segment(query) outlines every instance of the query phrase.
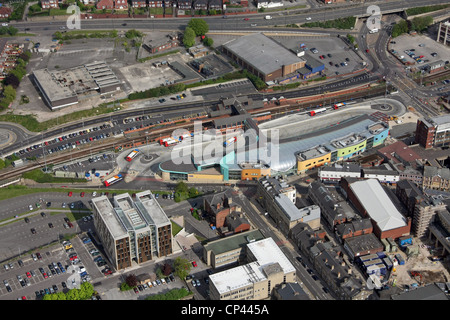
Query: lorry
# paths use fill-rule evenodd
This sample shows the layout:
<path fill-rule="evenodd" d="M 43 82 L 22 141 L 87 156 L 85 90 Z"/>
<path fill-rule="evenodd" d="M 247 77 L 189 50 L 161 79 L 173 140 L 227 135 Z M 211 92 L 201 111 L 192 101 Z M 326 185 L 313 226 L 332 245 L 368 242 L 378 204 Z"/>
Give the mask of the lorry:
<path fill-rule="evenodd" d="M 269 15 L 266 15 L 265 18 L 266 20 L 270 20 L 273 18 Z"/>

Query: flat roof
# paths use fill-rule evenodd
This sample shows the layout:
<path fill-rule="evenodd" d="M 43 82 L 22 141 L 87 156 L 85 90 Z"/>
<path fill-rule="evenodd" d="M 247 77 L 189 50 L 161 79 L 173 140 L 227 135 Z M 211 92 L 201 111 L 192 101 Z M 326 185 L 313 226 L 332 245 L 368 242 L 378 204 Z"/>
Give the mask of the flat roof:
<path fill-rule="evenodd" d="M 126 230 L 122 224 L 121 224 L 117 218 L 115 210 L 107 196 L 99 196 L 101 197 L 96 197 L 92 199 L 92 203 L 96 208 L 96 209 L 107 228 L 114 239 L 118 239 L 123 238 L 128 236 Z"/>
<path fill-rule="evenodd" d="M 292 52 L 270 38 L 261 33 L 256 33 L 254 34 L 246 35 L 228 42 L 223 45 L 226 49 L 232 52 L 264 74 L 269 74 L 285 66 L 305 61 L 305 60 L 297 56 Z"/>
<path fill-rule="evenodd" d="M 257 282 L 263 281 L 267 279 L 265 272 L 269 272 L 271 270 L 282 270 L 285 274 L 295 272 L 295 268 L 294 267 L 276 244 L 272 238 L 268 238 L 250 243 L 246 246 L 257 260 L 253 262 L 210 275 L 211 282 L 216 288 L 220 295 L 221 294 L 244 287 L 251 285 Z"/>
<path fill-rule="evenodd" d="M 49 71 L 48 69 L 42 69 L 33 71 L 35 78 L 50 101 L 55 101 L 77 96 L 79 94 L 99 89 L 113 85 L 120 84 L 120 82 L 114 73 L 105 62 L 101 61 L 66 69 Z"/>
<path fill-rule="evenodd" d="M 248 244 L 249 242 L 264 239 L 264 236 L 259 229 L 255 229 L 257 230 L 252 230 L 245 232 L 237 234 L 210 242 L 206 244 L 204 247 L 207 251 L 212 250 L 216 255 L 219 254 L 240 248 Z"/>
<path fill-rule="evenodd" d="M 402 227 L 407 225 L 405 218 L 397 209 L 377 179 L 368 179 L 364 180 L 356 181 L 350 184 L 350 188 L 359 200 L 366 210 L 368 214 L 377 224 L 382 231 L 385 231 Z"/>

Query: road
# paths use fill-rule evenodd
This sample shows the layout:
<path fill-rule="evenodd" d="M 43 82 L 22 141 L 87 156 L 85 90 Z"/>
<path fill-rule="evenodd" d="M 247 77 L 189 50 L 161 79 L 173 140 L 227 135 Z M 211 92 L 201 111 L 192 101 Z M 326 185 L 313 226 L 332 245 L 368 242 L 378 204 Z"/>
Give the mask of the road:
<path fill-rule="evenodd" d="M 307 22 L 306 18 L 311 17 L 310 22 L 330 20 L 343 17 L 354 16 L 368 16 L 367 9 L 373 3 L 366 3 L 362 4 L 355 4 L 343 6 L 326 6 L 311 8 L 307 10 L 302 9 L 292 10 L 286 10 L 286 14 L 280 13 L 271 13 L 273 19 L 269 20 L 263 19 L 267 13 L 250 15 L 248 21 L 243 20 L 243 16 L 229 16 L 225 19 L 207 16 L 203 17 L 208 23 L 211 30 L 253 30 L 268 26 Z M 143 19 L 119 19 L 81 20 L 81 29 L 128 29 L 165 30 L 184 30 L 187 23 L 192 17 L 187 18 Z M 61 27 L 66 26 L 66 21 L 58 21 L 54 20 L 51 25 L 47 22 L 21 22 L 11 23 L 22 31 L 27 27 L 33 32 L 43 32 L 52 33 L 56 31 L 60 31 Z M 415 0 L 403 0 L 399 1 L 377 2 L 376 5 L 380 7 L 381 12 L 414 7 L 423 6 L 423 1 Z M 441 4 L 448 3 L 444 0 L 429 0 L 426 5 Z M 250 26 L 255 23 L 257 24 L 257 28 Z M 122 25 L 126 22 L 126 26 Z"/>

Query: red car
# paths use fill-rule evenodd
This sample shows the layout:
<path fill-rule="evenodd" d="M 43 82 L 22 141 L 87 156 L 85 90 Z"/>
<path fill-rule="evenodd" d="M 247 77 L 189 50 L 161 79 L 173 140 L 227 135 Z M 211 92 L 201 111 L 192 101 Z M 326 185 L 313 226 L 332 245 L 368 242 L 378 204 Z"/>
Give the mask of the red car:
<path fill-rule="evenodd" d="M 47 273 L 44 272 L 43 275 L 46 280 L 48 277 Z"/>
<path fill-rule="evenodd" d="M 26 274 L 28 278 L 31 278 L 32 276 L 30 272 L 27 272 Z"/>
<path fill-rule="evenodd" d="M 81 197 L 84 197 L 85 193 L 86 192 L 81 192 L 80 196 L 81 194 Z"/>
<path fill-rule="evenodd" d="M 70 257 L 71 262 L 72 261 L 78 258 L 77 255 L 74 255 Z"/>
<path fill-rule="evenodd" d="M 366 49 L 366 53 L 369 53 L 369 49 Z"/>
<path fill-rule="evenodd" d="M 73 193 L 71 190 L 68 194 L 69 197 L 71 197 Z"/>
<path fill-rule="evenodd" d="M 248 21 L 250 19 L 248 18 L 244 18 L 245 21 Z"/>
<path fill-rule="evenodd" d="M 197 267 L 197 265 L 195 261 L 192 261 L 192 265 L 195 267 Z"/>
<path fill-rule="evenodd" d="M 105 272 L 104 270 L 104 275 L 111 275 L 112 273 L 112 271 L 110 270 L 106 270 Z"/>

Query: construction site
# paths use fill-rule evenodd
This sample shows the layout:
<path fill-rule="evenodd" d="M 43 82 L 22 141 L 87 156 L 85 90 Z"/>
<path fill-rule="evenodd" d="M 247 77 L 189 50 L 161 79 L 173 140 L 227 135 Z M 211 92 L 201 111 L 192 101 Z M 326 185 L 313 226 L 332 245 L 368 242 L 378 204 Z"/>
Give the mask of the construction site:
<path fill-rule="evenodd" d="M 392 287 L 397 287 L 407 290 L 433 283 L 446 283 L 450 282 L 450 276 L 449 269 L 450 263 L 436 255 L 437 251 L 432 242 L 427 240 L 415 238 L 411 238 L 411 243 L 403 246 L 393 247 L 386 253 L 391 259 L 393 263 L 393 267 L 387 280 L 387 286 Z"/>

